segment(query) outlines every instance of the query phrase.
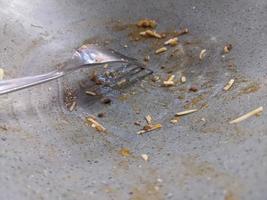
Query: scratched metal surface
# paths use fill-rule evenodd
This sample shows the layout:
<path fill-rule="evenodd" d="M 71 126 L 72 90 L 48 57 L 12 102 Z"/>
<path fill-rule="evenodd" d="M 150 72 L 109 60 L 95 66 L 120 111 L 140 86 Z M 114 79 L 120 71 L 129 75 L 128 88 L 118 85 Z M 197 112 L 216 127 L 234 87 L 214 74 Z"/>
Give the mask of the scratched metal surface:
<path fill-rule="evenodd" d="M 71 55 L 72 50 L 85 41 L 97 42 L 110 41 L 109 46 L 126 54 L 142 59 L 144 55 L 151 54 L 152 58 L 149 66 L 159 75 L 166 77 L 166 72 L 183 73 L 188 77 L 187 83 L 170 89 L 151 84 L 149 78 L 143 82 L 144 88 L 138 84 L 122 92 L 124 96 L 113 97 L 112 105 L 103 105 L 97 101 L 80 97 L 77 109 L 71 113 L 65 110 L 62 100 L 63 86 L 78 87 L 78 81 L 85 78 L 90 71 L 78 72 L 69 77 L 33 88 L 0 97 L 0 168 L 0 199 L 173 199 L 223 199 L 227 200 L 250 199 L 266 199 L 267 171 L 267 153 L 266 114 L 250 119 L 243 123 L 233 126 L 228 124 L 229 120 L 260 106 L 266 107 L 267 45 L 267 3 L 263 0 L 214 1 L 210 0 L 196 1 L 168 0 L 164 1 L 96 0 L 25 1 L 15 0 L 8 1 L 0 0 L 0 23 L 0 66 L 6 70 L 5 79 L 55 70 L 55 66 Z M 189 27 L 190 35 L 181 37 L 180 54 L 172 60 L 168 61 L 168 53 L 162 56 L 154 56 L 153 52 L 159 44 L 151 45 L 151 41 L 131 42 L 128 35 L 134 31 L 132 26 L 123 26 L 145 17 L 156 19 L 159 23 L 158 30 L 163 31 Z M 142 120 L 146 114 L 151 114 L 156 122 L 162 123 L 163 129 L 140 136 L 135 134 L 140 128 L 133 125 L 133 121 Z M 98 133 L 84 124 L 84 117 L 91 114 L 96 115 L 101 112 L 106 112 L 107 116 L 100 120 L 109 131 L 105 134 Z M 182 118 L 176 126 L 168 123 L 175 112 L 188 108 L 205 106 L 199 112 Z M 232 43 L 235 49 L 223 59 L 220 52 L 226 42 Z M 233 76 L 237 81 L 233 89 L 226 93 L 222 92 L 222 87 Z M 202 48 L 208 49 L 208 57 L 201 62 L 196 58 Z M 122 147 L 128 148 L 132 153 L 129 157 L 125 158 L 118 153 Z M 187 89 L 193 83 L 197 83 L 200 90 L 196 93 L 188 93 Z M 144 153 L 149 154 L 149 162 L 144 162 L 139 156 Z M 233 69 L 228 66 L 231 62 L 237 66 Z M 190 41 L 194 43 L 186 46 L 184 41 Z M 160 65 L 166 65 L 166 69 L 160 69 Z M 126 43 L 129 48 L 122 48 Z M 140 114 L 136 114 L 136 110 L 140 110 Z M 200 120 L 206 118 L 206 123 Z"/>

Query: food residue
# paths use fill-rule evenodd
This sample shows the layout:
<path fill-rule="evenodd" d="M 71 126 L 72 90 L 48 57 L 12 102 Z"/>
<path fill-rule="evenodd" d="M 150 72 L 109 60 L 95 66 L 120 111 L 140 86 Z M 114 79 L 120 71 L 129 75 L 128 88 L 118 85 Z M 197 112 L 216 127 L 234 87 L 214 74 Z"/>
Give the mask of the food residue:
<path fill-rule="evenodd" d="M 154 82 L 156 82 L 160 80 L 160 78 L 161 77 L 157 76 L 154 75 L 151 80 Z"/>
<path fill-rule="evenodd" d="M 187 80 L 185 76 L 182 76 L 181 79 L 181 83 L 185 83 L 186 81 Z"/>
<path fill-rule="evenodd" d="M 241 116 L 234 120 L 230 121 L 230 124 L 234 124 L 239 123 L 253 116 L 255 116 L 263 112 L 263 107 L 260 107 L 252 111 L 247 113 L 247 114 Z"/>
<path fill-rule="evenodd" d="M 202 60 L 206 57 L 207 53 L 207 51 L 208 50 L 205 49 L 201 50 L 201 51 L 199 55 L 199 59 Z"/>
<path fill-rule="evenodd" d="M 246 87 L 241 89 L 241 92 L 239 93 L 244 94 L 248 94 L 256 92 L 260 89 L 260 85 L 257 83 L 252 83 L 250 84 Z"/>
<path fill-rule="evenodd" d="M 233 47 L 232 44 L 229 44 L 225 45 L 224 49 L 224 53 L 226 53 L 226 54 L 230 52 L 231 51 Z"/>
<path fill-rule="evenodd" d="M 90 96 L 95 96 L 98 95 L 94 92 L 90 91 L 86 91 L 85 93 Z"/>
<path fill-rule="evenodd" d="M 123 157 L 127 157 L 131 155 L 131 153 L 129 149 L 127 148 L 122 148 L 119 150 L 119 154 L 123 156 Z"/>
<path fill-rule="evenodd" d="M 100 103 L 107 104 L 111 104 L 112 102 L 112 100 L 110 98 L 106 97 L 102 98 L 100 101 L 102 102 Z"/>
<path fill-rule="evenodd" d="M 143 129 L 137 132 L 138 135 L 142 135 L 142 134 L 156 130 L 162 128 L 162 125 L 160 124 L 150 124 L 152 125 L 147 125 L 143 127 Z"/>
<path fill-rule="evenodd" d="M 97 117 L 102 118 L 106 116 L 106 113 L 100 112 L 102 113 L 98 113 L 97 116 Z"/>
<path fill-rule="evenodd" d="M 102 82 L 97 75 L 97 72 L 95 71 L 94 70 L 90 76 L 90 80 L 92 81 L 97 85 L 102 85 L 103 83 Z"/>
<path fill-rule="evenodd" d="M 147 19 L 142 19 L 138 21 L 137 24 L 138 27 L 147 28 L 154 28 L 158 25 L 157 24 L 155 20 Z"/>
<path fill-rule="evenodd" d="M 198 89 L 197 85 L 192 85 L 189 89 L 189 91 L 193 92 L 197 92 L 198 90 Z"/>
<path fill-rule="evenodd" d="M 188 34 L 189 33 L 189 29 L 188 28 L 184 28 L 182 29 L 175 34 L 178 36 L 182 36 L 180 35 Z"/>
<path fill-rule="evenodd" d="M 223 89 L 225 90 L 223 91 L 227 91 L 231 89 L 235 81 L 234 79 L 231 79 L 225 86 Z"/>
<path fill-rule="evenodd" d="M 69 88 L 68 88 L 64 90 L 64 101 L 65 105 L 70 112 L 72 112 L 75 108 L 77 106 L 76 97 L 77 99 L 76 94 L 76 93 L 73 89 Z"/>
<path fill-rule="evenodd" d="M 175 75 L 170 75 L 168 79 L 165 81 L 163 81 L 163 86 L 167 87 L 174 86 L 175 85 L 174 81 Z"/>
<path fill-rule="evenodd" d="M 179 123 L 180 119 L 180 118 L 176 116 L 177 117 L 175 117 L 169 121 L 171 122 L 169 123 L 175 124 Z"/>
<path fill-rule="evenodd" d="M 139 126 L 141 126 L 141 122 L 140 121 L 136 121 L 135 120 L 134 125 Z"/>
<path fill-rule="evenodd" d="M 145 118 L 145 119 L 147 123 L 148 124 L 152 124 L 152 119 L 151 115 L 147 115 Z"/>
<path fill-rule="evenodd" d="M 110 66 L 107 64 L 106 64 L 102 67 L 105 69 L 106 69 Z"/>
<path fill-rule="evenodd" d="M 150 56 L 148 55 L 144 57 L 144 61 L 147 62 L 151 61 L 150 60 Z"/>
<path fill-rule="evenodd" d="M 77 104 L 77 102 L 75 101 L 73 102 L 72 103 L 70 107 L 69 108 L 70 113 L 71 112 L 76 108 Z"/>
<path fill-rule="evenodd" d="M 162 37 L 161 34 L 160 34 L 155 31 L 149 30 L 148 30 L 138 33 L 142 36 L 147 37 L 153 37 L 159 39 L 163 38 Z"/>
<path fill-rule="evenodd" d="M 163 126 L 162 125 L 158 123 L 159 124 L 152 124 L 153 119 L 152 118 L 150 115 L 147 115 L 145 118 L 145 119 L 147 123 L 148 124 L 144 126 L 143 129 L 137 132 L 138 135 L 145 134 L 143 133 L 149 132 L 154 130 L 159 129 Z"/>
<path fill-rule="evenodd" d="M 160 48 L 155 51 L 155 54 L 159 54 L 167 51 L 167 48 L 166 47 L 162 47 Z"/>
<path fill-rule="evenodd" d="M 197 109 L 192 109 L 190 110 L 182 111 L 175 114 L 175 116 L 182 116 L 190 114 L 198 111 Z"/>
<path fill-rule="evenodd" d="M 178 43 L 178 37 L 174 37 L 176 38 L 172 38 L 168 40 L 163 44 L 165 45 L 176 46 Z"/>
<path fill-rule="evenodd" d="M 91 127 L 96 129 L 97 131 L 101 132 L 105 132 L 106 130 L 106 128 L 98 122 L 92 117 L 86 117 L 86 123 L 88 123 Z"/>
<path fill-rule="evenodd" d="M 148 161 L 149 157 L 147 154 L 141 154 L 141 156 L 144 161 Z"/>

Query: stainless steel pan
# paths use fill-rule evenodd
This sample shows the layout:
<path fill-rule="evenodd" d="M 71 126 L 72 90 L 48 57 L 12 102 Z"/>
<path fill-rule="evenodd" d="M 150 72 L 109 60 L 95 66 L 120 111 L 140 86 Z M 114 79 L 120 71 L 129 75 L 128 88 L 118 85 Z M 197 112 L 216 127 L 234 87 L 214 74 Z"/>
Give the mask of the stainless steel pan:
<path fill-rule="evenodd" d="M 61 81 L 50 83 L 26 90 L 0 97 L 0 183 L 0 199 L 171 199 L 223 199 L 227 200 L 248 199 L 266 199 L 267 171 L 267 160 L 266 113 L 236 125 L 228 125 L 230 120 L 260 106 L 266 107 L 267 41 L 267 3 L 263 0 L 250 1 L 246 0 L 231 1 L 197 0 L 136 1 L 124 0 L 80 0 L 40 1 L 0 0 L 0 22 L 0 66 L 6 71 L 5 78 L 12 78 L 49 71 L 69 57 L 73 50 L 85 41 L 102 43 L 125 54 L 142 60 L 145 55 L 150 54 L 152 58 L 149 66 L 159 75 L 166 77 L 168 72 L 187 74 L 187 83 L 172 90 L 152 85 L 149 78 L 145 79 L 141 87 L 139 83 L 123 91 L 119 95 L 110 95 L 113 101 L 111 105 L 104 105 L 79 93 L 78 106 L 74 112 L 70 112 L 65 109 L 63 99 L 63 87 L 79 88 L 78 82 L 88 77 L 89 71 L 78 72 Z M 167 54 L 155 57 L 154 50 L 160 44 L 150 41 L 129 41 L 136 30 L 131 24 L 144 17 L 155 19 L 159 24 L 157 29 L 163 32 L 188 27 L 191 34 L 180 37 L 183 53 L 169 61 Z M 163 124 L 162 129 L 140 136 L 135 133 L 141 129 L 133 123 L 144 118 L 147 114 L 152 114 L 154 121 Z M 107 134 L 99 133 L 85 124 L 84 118 L 89 115 L 96 115 L 104 111 L 107 117 L 98 119 L 108 129 Z M 184 110 L 184 106 L 202 108 L 199 112 L 183 117 L 177 125 L 172 125 L 169 121 L 176 112 Z M 230 78 L 235 78 L 236 83 L 230 92 L 225 93 L 221 90 Z M 221 51 L 226 43 L 231 43 L 234 47 L 231 53 L 222 58 Z M 197 56 L 201 49 L 207 49 L 208 55 L 201 63 Z M 128 148 L 132 154 L 125 158 L 119 153 L 122 148 Z M 197 84 L 199 91 L 195 94 L 186 90 L 193 84 Z M 145 163 L 140 154 L 149 154 L 149 160 Z M 160 68 L 165 64 L 165 69 Z"/>

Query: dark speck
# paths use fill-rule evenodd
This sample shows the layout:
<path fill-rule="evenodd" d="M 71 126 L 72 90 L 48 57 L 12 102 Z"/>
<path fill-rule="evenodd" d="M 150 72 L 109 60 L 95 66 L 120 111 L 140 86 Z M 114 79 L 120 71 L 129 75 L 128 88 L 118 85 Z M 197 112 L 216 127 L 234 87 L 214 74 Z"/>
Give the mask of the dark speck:
<path fill-rule="evenodd" d="M 192 85 L 189 89 L 190 92 L 197 92 L 198 91 L 198 87 L 196 85 Z"/>
<path fill-rule="evenodd" d="M 112 100 L 109 98 L 102 98 L 101 101 L 101 103 L 106 104 L 111 104 Z"/>
<path fill-rule="evenodd" d="M 100 118 L 102 118 L 106 116 L 106 114 L 104 113 L 99 113 L 97 116 Z"/>

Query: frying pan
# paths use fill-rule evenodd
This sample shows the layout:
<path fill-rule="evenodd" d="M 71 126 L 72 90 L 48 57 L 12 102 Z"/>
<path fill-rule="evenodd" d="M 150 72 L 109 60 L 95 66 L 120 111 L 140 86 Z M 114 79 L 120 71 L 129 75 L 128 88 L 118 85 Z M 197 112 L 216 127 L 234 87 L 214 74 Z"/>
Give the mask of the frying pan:
<path fill-rule="evenodd" d="M 149 77 L 137 84 L 111 95 L 112 105 L 103 105 L 98 101 L 84 96 L 78 91 L 78 105 L 75 111 L 70 112 L 64 108 L 63 95 L 65 87 L 79 88 L 78 82 L 87 78 L 90 72 L 86 70 L 75 73 L 64 79 L 0 97 L 0 167 L 0 199 L 7 199 L 223 199 L 227 200 L 246 199 L 266 199 L 267 171 L 267 159 L 266 114 L 251 118 L 237 125 L 229 125 L 229 121 L 259 106 L 266 107 L 267 19 L 267 3 L 263 0 L 237 0 L 233 1 L 197 0 L 134 1 L 126 0 L 79 0 L 39 1 L 1 0 L 0 23 L 0 65 L 5 71 L 5 79 L 36 74 L 53 70 L 72 54 L 74 49 L 84 42 L 105 44 L 125 54 L 142 60 L 144 56 L 151 55 L 149 66 L 156 74 L 164 78 L 170 73 L 187 75 L 187 83 L 173 88 L 164 88 L 156 84 L 152 84 Z M 156 57 L 153 52 L 160 44 L 152 40 L 131 41 L 131 37 L 137 29 L 130 25 L 143 18 L 151 18 L 158 22 L 157 30 L 161 32 L 170 32 L 186 27 L 190 30 L 190 34 L 179 37 L 181 43 L 178 47 L 180 54 L 169 60 L 169 52 Z M 135 120 L 144 124 L 144 116 L 149 114 L 152 116 L 155 123 L 162 123 L 162 129 L 140 136 L 135 133 L 142 128 L 134 125 Z M 84 123 L 85 116 L 96 115 L 103 112 L 107 115 L 99 120 L 107 128 L 107 133 L 99 133 Z M 176 112 L 193 107 L 200 109 L 197 113 L 181 117 L 178 124 L 174 125 L 169 122 Z M 234 87 L 228 92 L 223 92 L 222 88 L 232 77 L 236 80 Z M 233 44 L 233 49 L 228 55 L 221 55 L 224 44 Z M 197 57 L 201 49 L 207 49 L 207 56 L 202 62 Z M 187 90 L 193 83 L 199 88 L 198 92 L 192 93 Z M 131 154 L 125 157 L 119 153 L 122 148 L 128 148 Z M 149 160 L 145 161 L 141 158 L 140 154 L 148 154 Z"/>

